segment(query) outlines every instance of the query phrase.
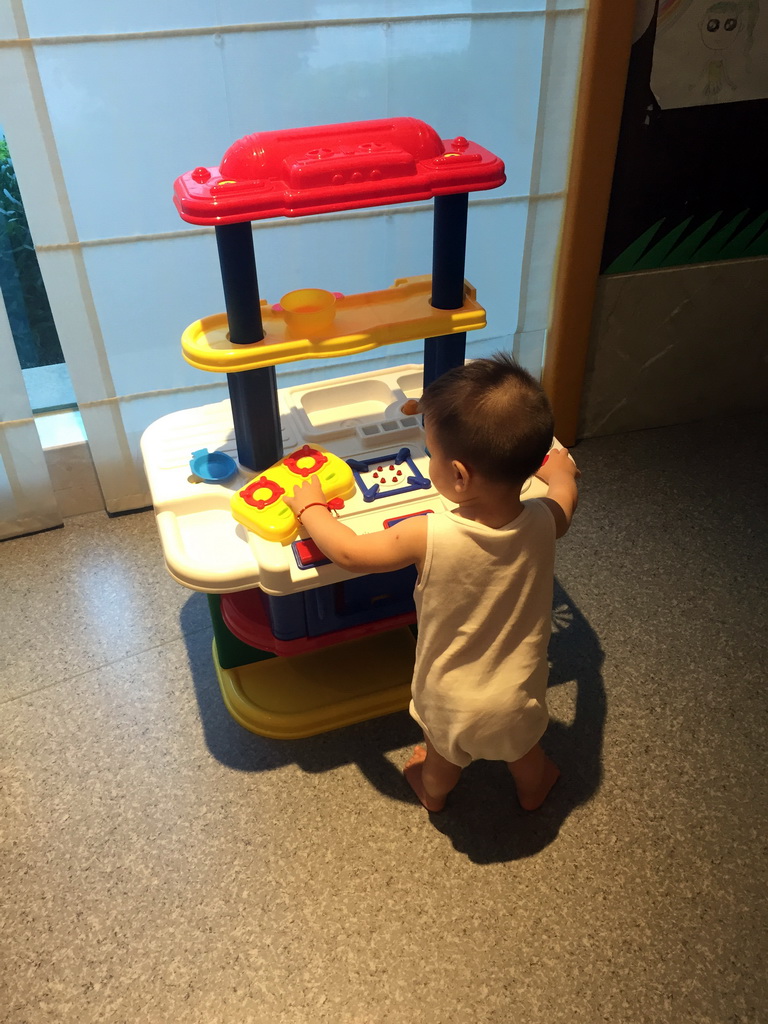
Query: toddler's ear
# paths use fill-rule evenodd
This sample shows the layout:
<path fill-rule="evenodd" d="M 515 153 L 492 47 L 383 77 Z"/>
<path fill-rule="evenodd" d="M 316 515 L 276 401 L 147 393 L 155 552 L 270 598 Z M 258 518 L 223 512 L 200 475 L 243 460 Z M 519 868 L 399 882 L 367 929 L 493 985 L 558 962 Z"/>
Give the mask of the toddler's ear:
<path fill-rule="evenodd" d="M 406 415 L 417 415 L 420 411 L 420 405 L 418 400 L 412 399 L 408 399 L 401 407 L 401 412 Z"/>
<path fill-rule="evenodd" d="M 465 464 L 457 460 L 452 460 L 451 465 L 454 474 L 453 481 L 454 488 L 457 494 L 466 491 L 471 481 L 471 472 Z"/>

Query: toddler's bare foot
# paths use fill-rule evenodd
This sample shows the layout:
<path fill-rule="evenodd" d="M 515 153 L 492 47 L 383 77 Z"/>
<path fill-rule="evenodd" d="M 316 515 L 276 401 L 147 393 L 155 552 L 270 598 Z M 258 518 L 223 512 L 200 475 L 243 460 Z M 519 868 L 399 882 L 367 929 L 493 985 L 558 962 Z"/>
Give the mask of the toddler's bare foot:
<path fill-rule="evenodd" d="M 517 793 L 520 804 L 523 809 L 530 811 L 538 809 L 544 802 L 546 798 L 560 776 L 560 771 L 554 763 L 550 760 L 538 785 L 530 788 L 517 785 Z"/>
<path fill-rule="evenodd" d="M 423 765 L 426 758 L 426 748 L 420 745 L 415 747 L 411 757 L 404 767 L 403 774 L 423 806 L 430 812 L 438 812 L 444 809 L 446 801 L 445 797 L 436 800 L 428 795 L 423 787 L 422 774 Z"/>
<path fill-rule="evenodd" d="M 508 765 L 515 782 L 518 799 L 522 808 L 529 811 L 537 810 L 542 804 L 562 773 L 538 744 L 521 759 Z"/>

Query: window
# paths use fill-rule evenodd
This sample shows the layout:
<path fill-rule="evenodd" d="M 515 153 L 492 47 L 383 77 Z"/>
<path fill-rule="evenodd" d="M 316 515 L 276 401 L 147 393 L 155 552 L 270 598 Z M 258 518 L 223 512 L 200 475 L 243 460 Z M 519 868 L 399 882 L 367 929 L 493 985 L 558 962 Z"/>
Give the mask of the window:
<path fill-rule="evenodd" d="M 63 6 L 50 0 L 18 0 L 11 20 L 0 15 L 0 62 L 15 98 L 2 114 L 14 154 L 42 272 L 108 510 L 114 513 L 149 503 L 138 444 L 145 427 L 165 414 L 226 399 L 224 376 L 197 371 L 180 357 L 180 337 L 189 323 L 223 310 L 221 282 L 211 230 L 182 224 L 170 198 L 173 180 L 196 166 L 217 164 L 234 140 L 256 131 L 403 116 L 422 119 L 446 139 L 462 133 L 505 160 L 508 182 L 493 193 L 471 196 L 466 272 L 488 314 L 488 325 L 468 338 L 468 356 L 509 348 L 538 373 L 547 332 L 553 270 L 562 215 L 585 11 L 583 0 L 426 0 L 414 5 L 401 0 L 364 6 L 302 0 L 279 10 L 269 4 L 193 5 L 108 5 L 82 0 Z M 389 287 L 396 279 L 430 272 L 431 210 L 416 205 L 347 212 L 316 218 L 262 222 L 253 230 L 261 298 L 274 304 L 291 289 L 310 286 L 352 294 Z M 312 360 L 278 372 L 280 387 L 355 371 L 349 363 Z M 386 363 L 419 361 L 422 345 L 386 353 Z"/>
<path fill-rule="evenodd" d="M 76 407 L 75 398 L 40 271 L 7 141 L 0 131 L 0 286 L 33 411 L 40 412 Z"/>

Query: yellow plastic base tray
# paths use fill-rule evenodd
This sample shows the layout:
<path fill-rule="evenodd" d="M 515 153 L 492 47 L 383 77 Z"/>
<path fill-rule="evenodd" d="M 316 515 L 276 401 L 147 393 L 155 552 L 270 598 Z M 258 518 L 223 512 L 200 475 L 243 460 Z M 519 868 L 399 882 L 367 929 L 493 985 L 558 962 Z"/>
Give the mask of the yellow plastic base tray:
<path fill-rule="evenodd" d="M 222 313 L 206 317 L 191 324 L 182 334 L 182 353 L 188 363 L 201 370 L 231 373 L 304 359 L 346 356 L 374 349 L 382 345 L 464 332 L 486 326 L 485 310 L 475 301 L 476 289 L 465 281 L 465 303 L 460 309 L 440 310 L 429 305 L 432 288 L 431 275 L 398 279 L 392 287 L 381 291 L 345 296 L 337 301 L 335 318 L 331 327 L 308 338 L 292 337 L 287 328 L 284 312 L 276 311 L 264 300 L 260 303 L 265 338 L 252 344 L 234 345 L 229 342 L 227 315 Z"/>
<path fill-rule="evenodd" d="M 410 702 L 410 687 L 414 661 L 415 640 L 409 629 L 405 628 L 325 648 L 316 652 L 289 657 L 277 657 L 228 670 L 220 666 L 214 640 L 213 657 L 224 702 L 229 712 L 238 723 L 255 734 L 277 739 L 299 739 L 405 709 Z"/>

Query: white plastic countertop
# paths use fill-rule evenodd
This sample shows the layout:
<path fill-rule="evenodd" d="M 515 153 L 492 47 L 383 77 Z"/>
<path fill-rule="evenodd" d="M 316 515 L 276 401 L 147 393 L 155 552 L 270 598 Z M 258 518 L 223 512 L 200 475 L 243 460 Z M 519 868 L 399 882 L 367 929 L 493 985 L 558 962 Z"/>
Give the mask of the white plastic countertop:
<path fill-rule="evenodd" d="M 141 447 L 167 567 L 175 580 L 191 589 L 209 593 L 229 593 L 259 587 L 271 595 L 287 595 L 352 578 L 350 574 L 332 564 L 306 569 L 299 568 L 291 546 L 264 540 L 237 522 L 230 513 L 230 497 L 258 474 L 239 466 L 237 474 L 218 484 L 199 480 L 190 469 L 192 453 L 203 448 L 225 452 L 238 460 L 230 403 L 226 401 L 170 414 L 151 424 L 142 436 Z M 411 364 L 373 373 L 343 377 L 278 392 L 285 455 L 307 443 L 318 443 L 342 458 L 366 460 L 390 456 L 407 446 L 418 470 L 426 477 L 430 476 L 420 417 L 406 417 L 399 410 L 407 398 L 419 398 L 422 388 L 422 367 Z M 432 486 L 367 502 L 359 492 L 346 502 L 340 516 L 359 534 L 382 529 L 384 520 L 429 509 L 439 511 L 447 505 Z M 524 497 L 545 495 L 546 486 L 535 477 L 526 484 Z"/>

